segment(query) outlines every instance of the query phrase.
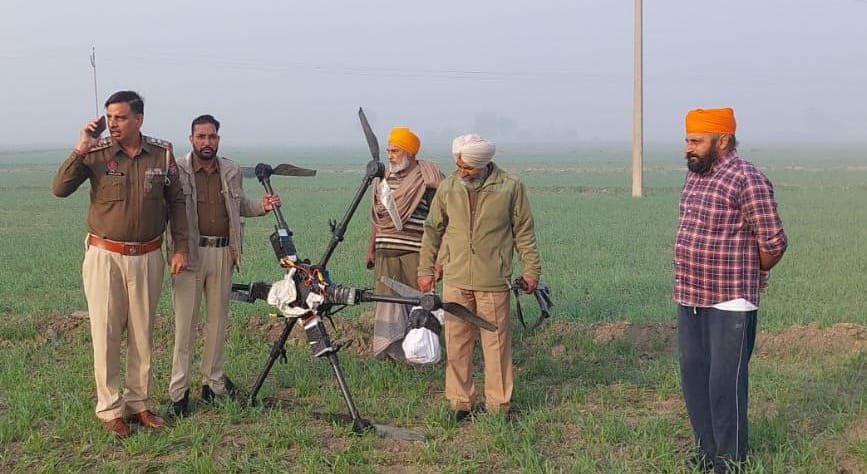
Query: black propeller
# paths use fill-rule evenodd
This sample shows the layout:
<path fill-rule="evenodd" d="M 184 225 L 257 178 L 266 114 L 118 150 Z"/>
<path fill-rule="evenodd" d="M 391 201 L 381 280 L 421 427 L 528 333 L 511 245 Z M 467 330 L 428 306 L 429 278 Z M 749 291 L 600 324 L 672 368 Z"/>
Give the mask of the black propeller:
<path fill-rule="evenodd" d="M 362 108 L 360 107 L 358 112 L 364 133 L 367 140 L 373 161 L 380 161 L 380 150 L 377 138 L 370 125 Z"/>
<path fill-rule="evenodd" d="M 299 167 L 289 164 L 281 164 L 268 170 L 268 175 L 290 176 L 303 177 L 311 177 L 316 175 L 316 170 L 308 169 Z M 257 177 L 256 171 L 256 167 L 241 167 L 243 177 L 248 178 L 252 178 Z"/>
<path fill-rule="evenodd" d="M 498 330 L 496 326 L 488 321 L 480 317 L 461 304 L 454 302 L 443 302 L 439 305 L 442 309 L 450 313 L 456 317 L 481 328 L 490 331 Z M 427 295 L 410 286 L 385 276 L 380 277 L 381 282 L 396 292 L 401 296 L 416 298 L 421 298 Z"/>

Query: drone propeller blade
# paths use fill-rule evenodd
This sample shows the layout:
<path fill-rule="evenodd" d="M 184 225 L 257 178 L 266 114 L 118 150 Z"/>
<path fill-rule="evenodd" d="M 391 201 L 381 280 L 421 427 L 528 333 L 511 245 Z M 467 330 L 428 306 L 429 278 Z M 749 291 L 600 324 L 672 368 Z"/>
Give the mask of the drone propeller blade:
<path fill-rule="evenodd" d="M 380 161 L 380 150 L 377 138 L 370 125 L 362 108 L 360 107 L 358 112 L 364 133 L 367 140 L 372 157 L 374 161 Z"/>
<path fill-rule="evenodd" d="M 454 302 L 445 302 L 441 305 L 443 309 L 456 317 L 481 328 L 489 331 L 493 331 L 497 330 L 497 327 L 488 321 L 478 316 L 462 305 Z"/>
<path fill-rule="evenodd" d="M 273 169 L 273 174 L 283 176 L 310 177 L 316 175 L 316 170 L 308 169 L 299 167 L 289 164 L 280 164 Z"/>
<path fill-rule="evenodd" d="M 273 168 L 271 175 L 303 177 L 310 177 L 316 175 L 316 170 L 302 168 L 289 164 L 281 164 Z M 242 167 L 241 170 L 243 178 L 252 178 L 257 177 L 255 167 Z"/>
<path fill-rule="evenodd" d="M 380 276 L 380 282 L 381 282 L 401 296 L 412 298 L 419 298 L 425 294 L 410 286 L 386 276 Z"/>
<path fill-rule="evenodd" d="M 494 331 L 498 328 L 491 323 L 473 313 L 469 309 L 458 303 L 452 302 L 443 302 L 441 308 L 458 318 L 489 331 Z M 401 296 L 412 298 L 420 298 L 425 295 L 420 291 L 410 286 L 385 276 L 381 276 L 380 281 L 393 290 Z"/>

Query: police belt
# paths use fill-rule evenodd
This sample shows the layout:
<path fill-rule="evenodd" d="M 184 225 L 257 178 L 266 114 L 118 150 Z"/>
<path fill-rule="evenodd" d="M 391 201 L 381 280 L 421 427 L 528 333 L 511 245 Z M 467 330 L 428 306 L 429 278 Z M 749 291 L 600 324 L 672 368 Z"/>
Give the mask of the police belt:
<path fill-rule="evenodd" d="M 158 237 L 151 241 L 142 243 L 138 242 L 123 242 L 104 239 L 92 234 L 88 234 L 87 244 L 96 247 L 112 252 L 127 256 L 133 256 L 144 255 L 159 249 L 162 242 L 162 237 Z"/>
<path fill-rule="evenodd" d="M 200 236 L 198 245 L 201 247 L 225 247 L 229 245 L 229 237 L 201 236 Z"/>

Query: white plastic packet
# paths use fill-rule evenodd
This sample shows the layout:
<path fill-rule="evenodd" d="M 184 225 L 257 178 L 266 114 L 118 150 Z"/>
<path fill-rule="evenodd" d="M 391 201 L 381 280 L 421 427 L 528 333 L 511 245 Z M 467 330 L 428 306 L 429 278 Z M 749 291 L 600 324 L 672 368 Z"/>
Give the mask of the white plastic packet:
<path fill-rule="evenodd" d="M 407 362 L 417 365 L 425 365 L 434 364 L 440 361 L 442 356 L 442 350 L 439 335 L 433 331 L 425 327 L 410 329 L 403 340 L 402 345 Z M 442 325 L 444 320 L 444 313 L 441 309 L 430 312 Z M 412 307 L 410 314 L 416 309 L 421 307 Z"/>

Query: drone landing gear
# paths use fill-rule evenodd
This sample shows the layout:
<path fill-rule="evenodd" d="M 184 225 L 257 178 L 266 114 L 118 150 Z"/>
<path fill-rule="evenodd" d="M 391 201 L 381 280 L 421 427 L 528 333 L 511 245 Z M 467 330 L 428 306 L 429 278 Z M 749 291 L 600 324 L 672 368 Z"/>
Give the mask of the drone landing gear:
<path fill-rule="evenodd" d="M 361 417 L 350 392 L 337 356 L 339 348 L 332 345 L 330 338 L 320 317 L 316 315 L 308 319 L 304 326 L 310 348 L 314 356 L 327 358 L 332 367 L 352 423 L 352 430 L 357 433 L 367 432 L 373 429 L 374 425 Z M 272 346 L 268 360 L 263 370 L 259 375 L 251 391 L 249 402 L 251 406 L 257 405 L 256 397 L 276 360 L 280 359 L 286 363 L 285 343 L 294 326 L 298 322 L 298 318 L 287 318 L 282 333 Z"/>

